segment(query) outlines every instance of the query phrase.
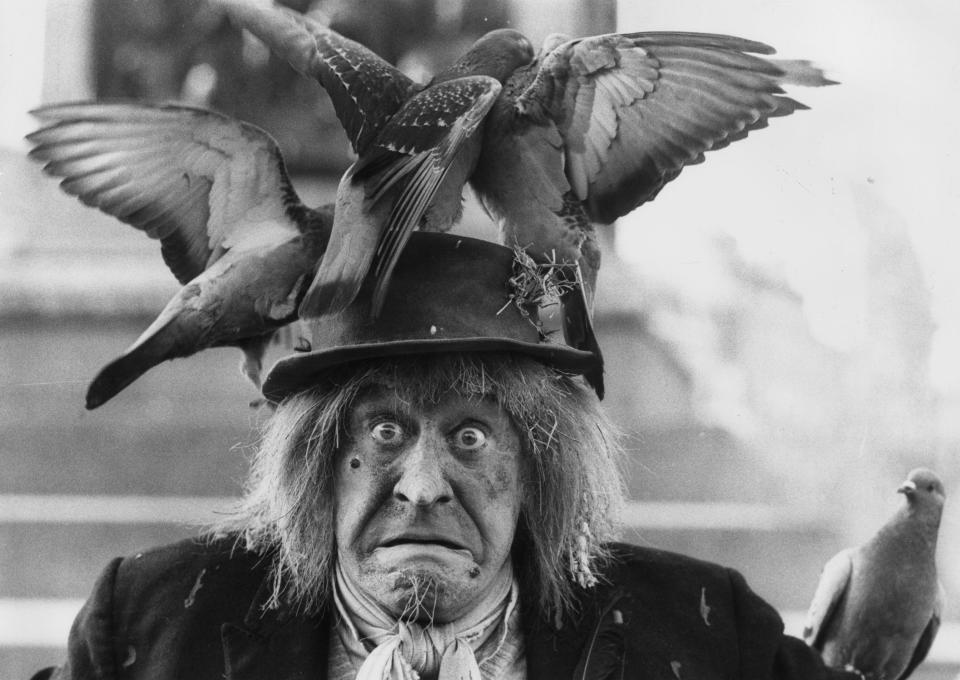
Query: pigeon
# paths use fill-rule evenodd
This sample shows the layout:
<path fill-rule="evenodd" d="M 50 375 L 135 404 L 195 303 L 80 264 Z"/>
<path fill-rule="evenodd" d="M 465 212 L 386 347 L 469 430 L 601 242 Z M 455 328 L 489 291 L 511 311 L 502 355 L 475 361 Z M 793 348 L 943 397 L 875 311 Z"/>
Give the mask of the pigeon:
<path fill-rule="evenodd" d="M 905 495 L 905 501 L 889 521 L 866 544 L 841 551 L 825 565 L 808 613 L 803 635 L 806 642 L 820 652 L 827 665 L 857 672 L 866 680 L 905 680 L 925 658 L 939 629 L 945 594 L 937 578 L 935 555 L 938 532 L 945 495 L 941 481 L 933 471 L 920 468 L 912 471 L 897 491 Z"/>
<path fill-rule="evenodd" d="M 304 75 L 316 78 L 328 93 L 359 158 L 350 177 L 366 186 L 367 211 L 383 200 L 391 203 L 386 225 L 367 221 L 374 234 L 337 235 L 355 225 L 337 219 L 329 255 L 322 263 L 300 312 L 304 318 L 335 312 L 350 304 L 371 266 L 378 280 L 373 307 L 375 313 L 398 253 L 413 228 L 444 230 L 459 218 L 463 185 L 468 181 L 493 219 L 499 224 L 502 244 L 524 248 L 537 263 L 561 266 L 572 284 L 563 298 L 563 324 L 567 344 L 599 354 L 590 316 L 600 255 L 593 223 L 608 224 L 652 198 L 687 165 L 701 162 L 706 151 L 720 148 L 805 106 L 785 95 L 782 84 L 817 86 L 833 83 L 807 61 L 771 61 L 772 48 L 762 43 L 723 35 L 670 32 L 609 34 L 580 39 L 549 35 L 537 56 L 521 33 L 501 28 L 484 36 L 460 59 L 426 86 L 419 86 L 368 49 L 337 34 L 308 15 L 250 0 L 219 0 L 226 13 Z M 602 376 L 585 376 L 596 387 Z"/>
<path fill-rule="evenodd" d="M 788 115 L 806 107 L 783 93 L 783 84 L 819 86 L 833 83 L 806 61 L 773 61 L 755 55 L 772 55 L 775 49 L 762 43 L 724 35 L 671 32 L 606 34 L 574 40 L 559 34 L 547 36 L 535 61 L 514 71 L 485 120 L 482 153 L 470 182 L 488 213 L 498 222 L 503 242 L 522 246 L 534 259 L 576 263 L 580 283 L 564 301 L 564 327 L 568 340 L 587 350 L 595 342 L 589 317 L 601 256 L 594 232 L 594 224 L 610 224 L 651 199 L 686 166 L 703 162 L 705 151 L 720 149 L 767 125 L 770 118 Z"/>
<path fill-rule="evenodd" d="M 149 327 L 122 355 L 103 368 L 93 380 L 86 395 L 86 409 L 98 408 L 155 365 L 176 357 L 187 357 L 209 347 L 237 346 L 245 353 L 241 371 L 259 388 L 263 356 L 276 331 L 297 319 L 297 309 L 323 255 L 333 224 L 334 205 L 311 209 L 302 204 L 290 182 L 277 144 L 264 130 L 207 110 L 185 106 L 124 103 L 76 103 L 45 106 L 32 111 L 43 125 L 28 136 L 32 158 L 44 163 L 46 173 L 62 178 L 62 190 L 159 240 L 164 261 L 183 286 Z"/>
<path fill-rule="evenodd" d="M 219 4 L 235 23 L 255 34 L 301 73 L 318 79 L 330 95 L 337 114 L 358 157 L 345 176 L 350 180 L 344 188 L 363 186 L 363 211 L 376 212 L 388 205 L 386 219 L 353 220 L 336 214 L 330 249 L 302 303 L 300 314 L 307 319 L 341 311 L 353 301 L 371 268 L 376 279 L 371 301 L 374 314 L 381 308 L 392 270 L 412 231 L 418 227 L 432 231 L 448 231 L 462 216 L 462 190 L 480 155 L 482 121 L 502 89 L 502 82 L 519 66 L 533 60 L 534 46 L 520 33 L 510 29 L 493 30 L 481 38 L 458 60 L 426 84 L 419 84 L 363 46 L 336 33 L 310 17 L 285 8 L 247 0 L 219 0 Z"/>

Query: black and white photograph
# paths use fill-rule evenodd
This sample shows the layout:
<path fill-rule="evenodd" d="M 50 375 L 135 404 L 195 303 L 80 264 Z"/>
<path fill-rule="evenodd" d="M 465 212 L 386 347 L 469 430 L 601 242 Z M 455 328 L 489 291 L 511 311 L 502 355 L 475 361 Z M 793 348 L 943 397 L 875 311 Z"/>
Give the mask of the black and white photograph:
<path fill-rule="evenodd" d="M 0 680 L 496 680 L 960 680 L 960 124 L 959 6 L 944 0 L 755 0 L 647 2 L 599 0 L 4 0 L 0 19 Z"/>

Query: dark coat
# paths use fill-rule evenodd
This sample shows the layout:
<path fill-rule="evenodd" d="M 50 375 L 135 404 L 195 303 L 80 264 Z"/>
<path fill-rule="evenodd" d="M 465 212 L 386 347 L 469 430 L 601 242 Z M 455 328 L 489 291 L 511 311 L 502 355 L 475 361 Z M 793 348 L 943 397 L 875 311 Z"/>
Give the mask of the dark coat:
<path fill-rule="evenodd" d="M 41 671 L 34 678 L 183 680 L 197 678 L 241 680 L 298 678 L 320 680 L 326 677 L 329 619 L 300 616 L 287 608 L 264 609 L 270 591 L 269 560 L 247 551 L 227 539 L 210 542 L 191 540 L 110 562 L 71 629 L 67 660 L 63 668 Z M 799 640 L 784 635 L 778 613 L 749 589 L 741 575 L 733 570 L 667 552 L 618 544 L 602 585 L 581 594 L 578 622 L 567 622 L 559 632 L 530 612 L 524 616 L 527 671 L 529 680 L 628 678 L 652 680 L 703 680 L 720 679 L 766 680 L 851 678 L 855 676 L 824 669 L 817 655 Z"/>

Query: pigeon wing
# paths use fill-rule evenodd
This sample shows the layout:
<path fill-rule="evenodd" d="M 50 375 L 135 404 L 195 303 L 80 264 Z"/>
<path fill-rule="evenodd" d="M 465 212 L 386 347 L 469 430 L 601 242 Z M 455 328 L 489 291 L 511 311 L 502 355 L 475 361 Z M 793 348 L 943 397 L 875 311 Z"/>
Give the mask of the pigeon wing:
<path fill-rule="evenodd" d="M 828 85 L 821 72 L 804 61 L 770 61 L 755 54 L 773 54 L 773 49 L 761 43 L 723 35 L 663 32 L 602 35 L 563 43 L 543 59 L 536 76 L 517 100 L 517 112 L 534 120 L 552 119 L 564 138 L 567 178 L 593 221 L 608 223 L 654 197 L 666 183 L 678 176 L 684 166 L 701 162 L 705 151 L 720 148 L 767 124 L 768 118 L 785 115 L 806 107 L 783 94 L 781 84 Z"/>
<path fill-rule="evenodd" d="M 44 163 L 46 173 L 64 178 L 60 185 L 66 192 L 161 241 L 163 259 L 180 282 L 186 284 L 232 248 L 238 251 L 271 245 L 296 236 L 300 232 L 293 214 L 302 207 L 288 179 L 276 142 L 261 129 L 205 110 L 172 105 L 155 107 L 132 104 L 77 103 L 42 107 L 32 112 L 45 126 L 27 136 L 34 146 L 29 155 Z"/>
<path fill-rule="evenodd" d="M 337 33 L 311 17 L 280 6 L 249 0 L 216 0 L 218 4 L 235 23 L 258 37 L 277 55 L 285 60 L 297 71 L 320 82 L 331 98 L 335 111 L 349 138 L 354 150 L 359 154 L 364 153 L 385 123 L 403 104 L 418 87 L 416 83 L 386 61 L 364 46 Z"/>
<path fill-rule="evenodd" d="M 356 296 L 369 269 L 389 215 L 391 205 L 387 202 L 371 203 L 367 198 L 363 182 L 354 182 L 354 174 L 358 163 L 354 163 L 341 178 L 337 191 L 337 199 L 330 238 L 327 249 L 328 256 L 322 258 L 312 281 L 300 304 L 299 312 L 300 318 L 311 319 L 339 312 L 346 308 Z"/>
<path fill-rule="evenodd" d="M 412 231 L 417 227 L 463 145 L 476 131 L 501 90 L 500 82 L 488 76 L 469 76 L 448 81 L 431 87 L 412 98 L 384 127 L 373 150 L 355 165 L 354 181 L 364 184 L 369 203 L 376 204 L 395 187 L 400 186 L 385 227 L 377 240 L 376 252 L 363 271 L 354 271 L 339 284 L 350 288 L 347 294 L 335 293 L 334 298 L 348 304 L 356 295 L 369 267 L 373 267 L 377 280 L 374 291 L 372 309 L 375 314 L 379 311 L 395 264 Z M 322 261 L 316 279 L 326 279 L 328 271 L 343 270 L 337 263 L 343 257 L 361 261 L 347 253 L 336 253 Z M 305 316 L 317 316 L 317 309 L 307 306 L 300 311 Z M 366 244 L 366 239 L 356 238 L 353 243 Z"/>
<path fill-rule="evenodd" d="M 924 660 L 929 652 L 940 628 L 942 612 L 946 601 L 946 593 L 941 583 L 938 583 L 938 592 L 931 618 L 924 630 L 919 640 L 909 663 L 897 680 L 906 680 Z"/>
<path fill-rule="evenodd" d="M 823 634 L 826 629 L 839 601 L 847 588 L 852 574 L 852 550 L 848 549 L 840 552 L 830 559 L 823 568 L 819 582 L 809 608 L 803 632 L 803 638 L 808 645 L 817 649 L 821 649 L 823 642 Z"/>

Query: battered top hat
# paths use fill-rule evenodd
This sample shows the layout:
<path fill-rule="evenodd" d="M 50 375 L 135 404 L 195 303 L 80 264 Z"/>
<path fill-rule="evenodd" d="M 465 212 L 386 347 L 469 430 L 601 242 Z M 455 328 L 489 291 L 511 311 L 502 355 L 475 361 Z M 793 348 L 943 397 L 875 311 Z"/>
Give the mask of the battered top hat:
<path fill-rule="evenodd" d="M 553 339 L 541 330 L 537 307 L 522 283 L 533 266 L 531 262 L 524 264 L 515 251 L 491 242 L 450 234 L 413 232 L 395 267 L 381 311 L 375 318 L 371 313 L 372 276 L 368 278 L 354 302 L 340 313 L 311 320 L 312 337 L 311 350 L 280 359 L 270 370 L 261 387 L 266 398 L 274 403 L 315 384 L 319 375 L 329 368 L 364 359 L 448 352 L 508 351 L 524 354 L 569 373 L 602 376 L 602 357 L 597 353 L 576 349 Z M 591 380 L 598 394 L 602 396 L 602 377 Z"/>

